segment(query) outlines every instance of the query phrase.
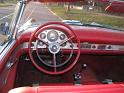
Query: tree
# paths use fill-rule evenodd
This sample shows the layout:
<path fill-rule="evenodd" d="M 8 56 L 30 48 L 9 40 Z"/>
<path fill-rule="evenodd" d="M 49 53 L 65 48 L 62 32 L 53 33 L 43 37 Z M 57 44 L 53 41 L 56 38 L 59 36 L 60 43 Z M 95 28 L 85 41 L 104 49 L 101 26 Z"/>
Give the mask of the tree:
<path fill-rule="evenodd" d="M 70 11 L 71 3 L 69 2 L 67 6 L 67 12 L 69 12 Z"/>

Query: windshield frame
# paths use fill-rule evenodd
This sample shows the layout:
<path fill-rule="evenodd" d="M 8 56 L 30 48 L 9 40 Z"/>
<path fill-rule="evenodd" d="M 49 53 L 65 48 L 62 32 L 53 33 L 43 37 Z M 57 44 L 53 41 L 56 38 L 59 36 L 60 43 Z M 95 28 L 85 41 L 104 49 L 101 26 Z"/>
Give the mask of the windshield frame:
<path fill-rule="evenodd" d="M 13 18 L 11 26 L 11 30 L 9 31 L 12 31 L 12 37 L 11 38 L 15 39 L 18 32 L 19 26 L 20 21 L 24 11 L 26 4 L 26 0 L 22 0 L 18 2 L 17 5 L 18 8 L 15 12 L 15 14 Z"/>

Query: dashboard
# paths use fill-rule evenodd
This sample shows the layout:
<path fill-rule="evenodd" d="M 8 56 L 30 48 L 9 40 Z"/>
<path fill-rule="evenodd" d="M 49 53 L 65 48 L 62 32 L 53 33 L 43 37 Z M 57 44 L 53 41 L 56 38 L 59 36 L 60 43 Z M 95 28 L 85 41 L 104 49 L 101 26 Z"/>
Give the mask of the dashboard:
<path fill-rule="evenodd" d="M 96 52 L 101 54 L 101 52 L 107 53 L 111 52 L 110 53 L 114 52 L 115 53 L 119 52 L 120 53 L 121 51 L 121 55 L 124 51 L 124 45 L 122 44 L 123 45 L 119 44 L 107 44 L 103 43 L 89 42 L 82 42 L 81 40 L 80 46 L 81 52 L 86 51 L 92 53 Z M 46 42 L 47 43 L 58 42 L 62 42 L 62 41 L 67 39 L 68 38 L 64 33 L 59 31 L 55 31 L 51 30 L 52 31 L 47 30 L 39 34 L 38 38 L 39 38 Z M 63 49 L 68 50 L 73 48 L 75 51 L 77 48 L 77 43 L 67 42 L 61 45 L 62 50 Z M 38 42 L 32 42 L 32 48 L 36 49 L 36 47 L 38 48 L 45 49 L 47 46 L 42 42 L 36 41 Z M 28 42 L 24 42 L 26 43 L 23 43 L 23 48 L 28 48 Z"/>
<path fill-rule="evenodd" d="M 68 39 L 67 35 L 60 31 L 52 29 L 48 30 L 46 30 L 40 33 L 38 37 L 44 41 L 48 43 L 58 42 L 56 43 L 61 42 L 63 42 L 61 41 L 66 40 Z M 105 44 L 101 44 L 86 42 L 81 42 L 80 47 L 82 50 L 98 50 L 105 51 L 103 50 L 112 51 L 110 50 L 117 51 L 124 51 L 124 46 L 122 45 L 117 45 Z M 78 49 L 77 44 L 77 43 L 66 42 L 60 46 L 62 47 L 60 48 L 67 49 L 72 49 L 73 46 L 73 49 Z M 37 43 L 34 43 L 35 48 L 38 43 L 38 48 L 46 48 L 46 45 L 42 42 L 38 42 L 37 40 Z"/>
<path fill-rule="evenodd" d="M 117 53 L 124 54 L 124 33 L 121 31 L 115 31 L 108 29 L 99 28 L 87 27 L 73 27 L 73 29 L 76 33 L 79 38 L 81 43 L 80 44 L 81 53 L 83 53 L 85 50 L 85 53 L 90 51 L 90 53 L 93 52 L 91 53 L 96 53 L 97 51 L 98 55 L 100 52 L 100 54 L 105 53 L 103 54 L 108 53 L 112 54 L 114 51 L 115 55 Z M 48 43 L 57 42 L 62 42 L 62 41 L 67 39 L 68 38 L 67 35 L 66 35 L 62 32 L 55 30 L 57 31 L 51 30 L 52 31 L 47 30 L 39 34 L 38 38 L 42 39 L 43 40 Z M 19 39 L 22 42 L 23 48 L 28 48 L 28 41 L 30 37 L 32 31 L 34 31 L 35 30 L 31 28 L 30 30 L 25 33 L 22 34 Z M 77 48 L 77 43 L 73 43 L 67 42 L 65 43 L 60 47 L 63 49 L 72 49 L 72 45 L 74 50 L 78 49 Z M 38 48 L 46 48 L 46 45 L 42 42 L 40 42 L 36 41 L 38 42 L 34 42 L 32 43 L 32 47 L 36 48 L 36 44 Z"/>

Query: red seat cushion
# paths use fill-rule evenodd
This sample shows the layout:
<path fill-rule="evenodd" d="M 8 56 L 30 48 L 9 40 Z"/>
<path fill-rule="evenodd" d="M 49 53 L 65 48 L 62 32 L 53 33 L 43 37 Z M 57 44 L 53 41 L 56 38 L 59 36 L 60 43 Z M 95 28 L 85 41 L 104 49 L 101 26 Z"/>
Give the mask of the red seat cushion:
<path fill-rule="evenodd" d="M 87 85 L 71 86 L 47 86 L 31 87 L 22 87 L 13 89 L 8 92 L 11 93 L 124 93 L 124 84 L 113 84 L 107 85 L 107 84 L 105 85 Z"/>

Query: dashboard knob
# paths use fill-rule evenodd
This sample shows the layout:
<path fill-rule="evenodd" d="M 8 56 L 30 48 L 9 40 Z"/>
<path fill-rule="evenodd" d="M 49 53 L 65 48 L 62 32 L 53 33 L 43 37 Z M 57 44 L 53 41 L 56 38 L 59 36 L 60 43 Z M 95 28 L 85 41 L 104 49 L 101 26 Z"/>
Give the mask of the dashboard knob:
<path fill-rule="evenodd" d="M 46 34 L 45 33 L 41 33 L 40 36 L 41 39 L 45 39 L 46 38 Z"/>
<path fill-rule="evenodd" d="M 64 40 L 65 39 L 65 35 L 63 34 L 61 34 L 60 37 L 61 40 Z"/>

